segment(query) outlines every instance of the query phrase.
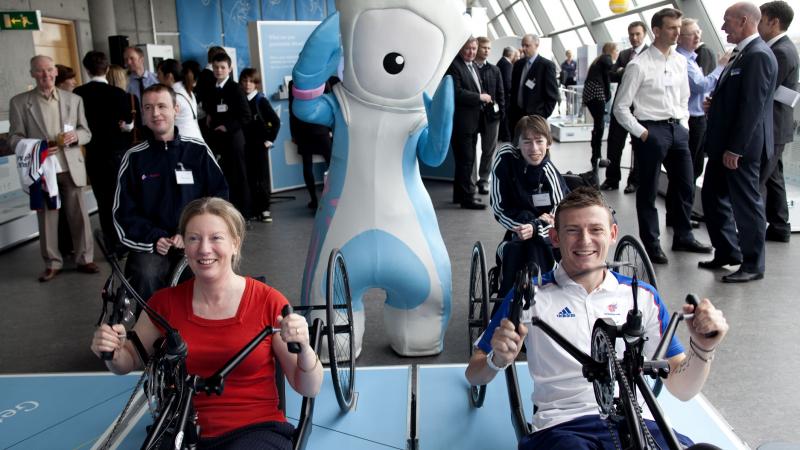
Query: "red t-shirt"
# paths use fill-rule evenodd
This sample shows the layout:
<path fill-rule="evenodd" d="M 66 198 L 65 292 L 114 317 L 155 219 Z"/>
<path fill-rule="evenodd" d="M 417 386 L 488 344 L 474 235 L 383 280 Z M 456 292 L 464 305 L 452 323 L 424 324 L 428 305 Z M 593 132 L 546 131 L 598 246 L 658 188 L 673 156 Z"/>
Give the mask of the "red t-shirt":
<path fill-rule="evenodd" d="M 196 316 L 192 308 L 193 280 L 156 292 L 148 303 L 177 330 L 188 346 L 187 367 L 190 374 L 195 374 L 205 378 L 212 375 L 268 325 L 278 326 L 275 321 L 284 305 L 288 304 L 287 299 L 275 289 L 248 277 L 243 295 L 235 317 L 221 320 L 211 320 Z M 247 425 L 269 421 L 286 421 L 284 414 L 278 407 L 278 395 L 274 379 L 275 369 L 272 348 L 272 335 L 268 335 L 247 358 L 226 377 L 222 396 L 200 393 L 195 395 L 194 406 L 198 414 L 202 437 L 215 437 Z"/>

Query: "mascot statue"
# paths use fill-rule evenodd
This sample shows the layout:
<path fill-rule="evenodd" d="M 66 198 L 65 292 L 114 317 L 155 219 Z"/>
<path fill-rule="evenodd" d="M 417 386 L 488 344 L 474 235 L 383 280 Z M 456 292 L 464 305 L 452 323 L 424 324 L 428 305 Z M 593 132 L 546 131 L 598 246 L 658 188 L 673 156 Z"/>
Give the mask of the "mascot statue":
<path fill-rule="evenodd" d="M 302 120 L 332 127 L 334 138 L 331 163 L 309 246 L 302 287 L 302 304 L 324 304 L 327 256 L 333 248 L 340 248 L 346 260 L 353 301 L 356 355 L 360 354 L 365 322 L 363 296 L 370 287 L 385 290 L 384 324 L 392 349 L 404 357 L 440 354 L 451 308 L 451 266 L 431 201 L 419 174 L 418 159 L 431 166 L 439 166 L 446 157 L 452 130 L 453 82 L 442 76 L 470 34 L 462 0 L 336 0 L 337 13 L 331 15 L 310 35 L 293 70 L 295 104 L 292 111 Z M 323 94 L 325 81 L 336 73 L 343 56 L 343 81 L 335 85 L 332 93 Z"/>

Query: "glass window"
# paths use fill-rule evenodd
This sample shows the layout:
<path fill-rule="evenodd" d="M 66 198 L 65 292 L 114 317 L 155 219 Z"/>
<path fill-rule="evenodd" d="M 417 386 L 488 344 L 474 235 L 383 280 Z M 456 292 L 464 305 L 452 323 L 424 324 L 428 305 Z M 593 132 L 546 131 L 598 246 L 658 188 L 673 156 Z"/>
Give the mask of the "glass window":
<path fill-rule="evenodd" d="M 490 11 L 490 17 L 496 16 L 502 12 L 502 10 L 497 1 L 498 0 L 488 0 L 488 3 Z"/>
<path fill-rule="evenodd" d="M 553 36 L 558 39 L 559 39 L 564 51 L 568 50 L 572 50 L 573 55 L 577 55 L 577 50 L 582 44 L 577 32 L 575 31 L 570 31 L 562 33 Z"/>
<path fill-rule="evenodd" d="M 550 1 L 546 3 L 545 11 L 555 30 L 563 29 L 571 27 L 573 25 L 565 9 L 560 1 Z"/>
<path fill-rule="evenodd" d="M 526 11 L 523 5 L 523 2 L 516 2 L 512 7 L 513 11 L 522 27 L 523 34 L 528 33 L 536 33 L 538 32 L 532 21 L 528 11 Z"/>
<path fill-rule="evenodd" d="M 495 30 L 500 32 L 501 36 L 505 36 L 514 35 L 514 34 L 508 21 L 504 15 L 499 15 L 493 23 L 495 27 Z"/>
<path fill-rule="evenodd" d="M 730 6 L 730 2 L 723 2 L 705 1 L 703 4 L 710 19 L 714 26 L 716 32 L 719 36 L 723 45 L 728 46 L 732 46 L 732 44 L 727 44 L 726 35 L 721 29 L 723 23 L 723 19 L 726 9 Z M 797 16 L 799 10 L 795 8 L 795 18 L 790 26 L 788 30 L 788 34 L 796 43 L 800 38 L 800 21 Z M 756 0 L 754 3 L 759 6 L 769 0 Z M 703 30 L 705 35 L 708 35 L 709 30 Z"/>
<path fill-rule="evenodd" d="M 614 42 L 624 42 L 627 47 L 628 37 L 627 29 L 629 24 L 634 21 L 639 20 L 638 16 L 634 15 L 620 17 L 602 22 Z"/>
<path fill-rule="evenodd" d="M 520 1 L 524 8 L 527 12 L 533 23 L 534 28 L 531 32 L 536 34 L 540 36 L 543 35 L 542 29 L 531 10 L 528 1 Z"/>
<path fill-rule="evenodd" d="M 488 35 L 489 39 L 494 40 L 498 38 L 499 37 L 495 29 L 494 25 L 490 22 L 487 25 L 488 31 Z"/>
<path fill-rule="evenodd" d="M 571 20 L 572 25 L 577 25 L 584 22 L 579 10 L 576 5 L 574 0 L 562 0 L 563 5 L 564 5 Z"/>
<path fill-rule="evenodd" d="M 585 45 L 594 45 L 597 43 L 596 42 L 589 31 L 587 27 L 582 27 L 577 30 L 579 36 L 584 46 Z"/>

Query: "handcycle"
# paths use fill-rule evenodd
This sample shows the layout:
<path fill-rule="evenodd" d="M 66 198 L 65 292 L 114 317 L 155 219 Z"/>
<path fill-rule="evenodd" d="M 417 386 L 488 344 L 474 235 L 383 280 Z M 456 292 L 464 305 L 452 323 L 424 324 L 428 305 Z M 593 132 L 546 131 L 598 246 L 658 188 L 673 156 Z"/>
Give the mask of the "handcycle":
<path fill-rule="evenodd" d="M 622 326 L 607 318 L 598 319 L 593 326 L 591 337 L 590 354 L 583 352 L 546 323 L 541 317 L 529 314 L 530 320 L 527 324 L 541 330 L 581 364 L 583 376 L 592 384 L 601 418 L 606 420 L 616 449 L 642 449 L 653 450 L 659 448 L 644 421 L 636 393 L 637 388 L 651 413 L 669 448 L 675 450 L 683 448 L 669 424 L 646 377 L 662 379 L 669 375 L 670 367 L 665 355 L 679 323 L 688 317 L 678 312 L 674 312 L 652 356 L 648 360 L 644 354 L 645 333 L 642 324 L 642 314 L 638 307 L 638 292 L 639 282 L 634 268 L 631 283 L 633 305 Z M 517 278 L 508 317 L 516 328 L 525 312 L 535 304 L 535 284 L 540 282 L 541 274 L 535 275 L 526 267 L 520 271 Z M 518 440 L 533 431 L 524 416 L 519 397 L 519 387 L 516 377 L 510 378 L 506 369 L 513 424 Z M 633 264 L 621 261 L 600 266 L 591 270 L 603 270 L 610 267 L 629 266 Z M 623 340 L 625 347 L 622 359 L 617 357 L 615 343 L 618 338 Z M 617 432 L 612 424 L 624 421 L 626 426 L 622 432 Z M 690 293 L 686 298 L 687 303 L 697 306 L 697 298 Z M 712 338 L 717 332 L 712 332 L 707 335 Z"/>
<path fill-rule="evenodd" d="M 504 300 L 498 296 L 502 271 L 499 265 L 491 268 L 488 272 L 483 244 L 479 241 L 473 245 L 471 256 L 468 314 L 468 336 L 469 353 L 471 357 L 474 350 L 474 344 L 488 326 L 491 319 L 490 312 Z M 657 290 L 657 281 L 655 272 L 647 254 L 639 241 L 633 235 L 626 235 L 619 239 L 614 254 L 614 261 L 625 261 L 629 264 L 615 266 L 616 270 L 622 274 L 631 277 L 635 274 L 640 274 L 644 276 L 643 280 Z M 486 385 L 470 386 L 469 396 L 471 405 L 478 408 L 482 406 L 486 395 Z M 517 374 L 513 363 L 505 372 L 508 381 L 512 381 L 516 384 Z M 513 405 L 521 405 L 518 394 L 509 393 Z M 653 388 L 657 396 L 661 389 L 661 379 L 655 381 Z"/>
<path fill-rule="evenodd" d="M 151 319 L 166 331 L 165 338 L 156 342 L 154 354 L 150 356 L 133 330 L 127 332 L 127 338 L 131 340 L 145 368 L 122 412 L 112 426 L 102 435 L 93 448 L 113 448 L 124 439 L 117 431 L 130 427 L 142 416 L 145 409 L 150 409 L 154 422 L 148 429 L 142 449 L 160 448 L 193 449 L 199 440 L 201 432 L 193 405 L 193 395 L 203 392 L 209 395 L 222 395 L 225 377 L 249 355 L 265 337 L 280 330 L 267 326 L 211 376 L 205 379 L 189 373 L 186 367 L 187 348 L 177 331 L 163 318 L 153 311 L 130 285 L 124 276 L 118 262 L 104 247 L 102 239 L 98 239 L 98 244 L 113 270 L 103 289 L 103 311 L 99 323 L 123 323 L 127 326 L 135 315 L 132 302 L 141 306 Z M 345 262 L 337 248 L 330 255 L 327 275 L 329 280 L 326 300 L 327 324 L 320 318 L 315 319 L 309 328 L 310 344 L 315 353 L 319 352 L 323 334 L 332 342 L 353 342 L 352 307 Z M 355 372 L 354 360 L 343 353 L 345 349 L 340 345 L 328 345 L 334 391 L 341 410 L 347 412 L 353 405 Z M 305 449 L 311 433 L 315 398 L 303 397 L 297 426 L 292 437 L 293 449 Z M 280 408 L 284 410 L 285 379 L 276 363 L 276 382 L 279 394 Z M 296 354 L 301 350 L 299 344 L 289 343 L 289 351 Z M 293 311 L 288 304 L 281 313 L 285 316 Z M 172 275 L 174 280 L 178 280 L 185 267 Z M 104 353 L 100 356 L 105 359 L 113 358 L 113 354 Z"/>

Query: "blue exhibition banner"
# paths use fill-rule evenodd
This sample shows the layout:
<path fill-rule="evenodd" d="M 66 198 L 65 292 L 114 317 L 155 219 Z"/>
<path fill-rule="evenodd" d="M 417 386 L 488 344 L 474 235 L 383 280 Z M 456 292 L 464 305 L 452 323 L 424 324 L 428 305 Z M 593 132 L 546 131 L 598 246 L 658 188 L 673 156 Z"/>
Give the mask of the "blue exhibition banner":
<path fill-rule="evenodd" d="M 324 0 L 295 0 L 295 8 L 297 20 L 302 21 L 320 21 L 325 18 L 325 13 L 324 9 L 326 5 Z"/>
<path fill-rule="evenodd" d="M 272 192 L 304 186 L 302 171 L 302 160 L 292 139 L 289 126 L 288 95 L 285 89 L 292 74 L 292 70 L 307 39 L 319 22 L 260 21 L 250 24 L 250 47 L 252 64 L 259 69 L 262 76 L 262 90 L 270 101 L 281 122 L 281 127 L 270 153 Z M 323 164 L 315 164 L 315 174 L 319 180 Z"/>
<path fill-rule="evenodd" d="M 176 0 L 176 12 L 180 33 L 179 40 L 181 48 L 181 60 L 184 61 L 192 59 L 198 61 L 203 67 L 207 60 L 207 50 L 210 46 L 222 44 L 221 38 L 222 34 L 222 22 L 220 14 L 220 0 Z M 246 40 L 244 50 L 246 52 Z"/>
<path fill-rule="evenodd" d="M 222 0 L 222 18 L 224 34 L 224 40 L 225 46 L 236 48 L 237 66 L 240 71 L 245 68 L 250 67 L 250 56 L 248 46 L 248 23 L 252 21 L 256 21 L 260 19 L 259 4 L 259 0 Z M 238 80 L 238 73 L 234 76 Z"/>
<path fill-rule="evenodd" d="M 294 0 L 262 0 L 262 20 L 275 20 L 279 21 L 283 20 L 288 21 L 295 20 L 294 7 Z"/>

